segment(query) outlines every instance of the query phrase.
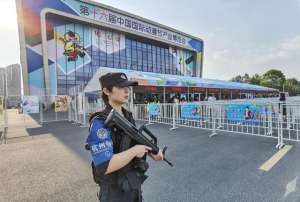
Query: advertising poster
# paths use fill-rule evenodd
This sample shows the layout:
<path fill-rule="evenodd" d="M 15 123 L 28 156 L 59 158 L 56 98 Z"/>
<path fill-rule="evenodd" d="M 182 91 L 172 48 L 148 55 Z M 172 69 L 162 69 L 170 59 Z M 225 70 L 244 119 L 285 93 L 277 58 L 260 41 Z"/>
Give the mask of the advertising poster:
<path fill-rule="evenodd" d="M 56 96 L 55 99 L 55 112 L 67 112 L 68 110 L 68 104 L 70 100 L 70 97 L 66 95 L 58 95 L 60 96 Z"/>
<path fill-rule="evenodd" d="M 230 121 L 235 121 L 243 123 L 252 122 L 252 123 L 257 121 L 260 117 L 262 113 L 261 109 L 259 108 L 255 105 L 251 104 L 245 104 L 230 104 L 225 106 L 225 112 L 226 118 Z"/>
<path fill-rule="evenodd" d="M 181 116 L 182 118 L 195 119 L 199 119 L 200 117 L 200 106 L 198 104 L 192 103 L 186 103 L 181 106 Z"/>
<path fill-rule="evenodd" d="M 23 96 L 22 101 L 23 114 L 24 113 L 28 114 L 35 113 L 39 113 L 39 98 L 36 96 Z"/>
<path fill-rule="evenodd" d="M 160 116 L 161 115 L 160 106 L 159 104 L 151 103 L 150 105 L 149 103 L 149 107 L 148 111 L 149 109 L 149 114 L 153 116 Z"/>

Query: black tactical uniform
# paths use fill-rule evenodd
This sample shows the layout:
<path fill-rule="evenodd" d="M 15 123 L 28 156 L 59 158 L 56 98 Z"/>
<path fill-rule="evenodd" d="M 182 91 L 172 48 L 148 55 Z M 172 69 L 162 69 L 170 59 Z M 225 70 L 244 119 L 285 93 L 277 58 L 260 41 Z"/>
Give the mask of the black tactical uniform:
<path fill-rule="evenodd" d="M 134 140 L 131 140 L 121 129 L 114 127 L 108 128 L 103 124 L 112 108 L 108 103 L 105 109 L 99 112 L 94 113 L 90 118 L 90 122 L 89 135 L 86 142 L 86 146 L 91 152 L 93 159 L 92 164 L 93 176 L 95 181 L 100 187 L 98 197 L 101 202 L 138 202 L 142 201 L 142 196 L 141 185 L 147 177 L 145 173 L 148 167 L 146 160 L 146 154 L 142 159 L 135 158 L 124 167 L 114 172 L 105 175 L 109 162 L 113 155 L 126 150 L 137 144 Z M 135 126 L 135 122 L 131 113 L 124 108 L 122 108 L 123 116 Z M 117 76 L 121 74 L 123 79 L 126 77 L 126 81 L 128 81 L 126 75 L 121 73 L 114 73 L 113 76 Z M 111 84 L 119 86 L 118 79 L 115 78 L 109 81 L 116 82 L 118 84 Z M 104 82 L 100 79 L 101 83 Z M 127 83 L 128 86 L 131 83 Z"/>

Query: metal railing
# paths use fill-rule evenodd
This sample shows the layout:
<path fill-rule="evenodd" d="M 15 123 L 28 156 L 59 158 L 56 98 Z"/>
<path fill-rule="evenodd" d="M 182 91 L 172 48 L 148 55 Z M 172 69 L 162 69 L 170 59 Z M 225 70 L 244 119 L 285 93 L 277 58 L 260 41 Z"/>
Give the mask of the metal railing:
<path fill-rule="evenodd" d="M 170 125 L 170 130 L 174 130 L 178 127 L 187 127 L 203 129 L 211 131 L 211 136 L 217 135 L 221 131 L 274 138 L 278 139 L 278 147 L 282 146 L 284 141 L 288 140 L 295 141 L 300 141 L 300 97 L 288 98 L 286 102 L 280 102 L 273 98 L 269 99 L 265 98 L 261 99 L 243 100 L 223 100 L 211 102 L 200 102 L 173 104 L 164 103 L 160 104 L 136 104 L 132 105 L 128 104 L 125 107 L 132 111 L 136 120 L 147 121 L 148 124 L 159 123 Z M 67 108 L 63 111 L 57 111 L 55 105 L 56 96 L 38 96 L 35 102 L 36 112 L 24 112 L 22 107 L 23 97 L 19 96 L 13 96 L 1 97 L 2 109 L 0 105 L 0 143 L 6 142 L 7 136 L 7 131 L 11 132 L 19 127 L 28 128 L 39 126 L 45 122 L 62 121 L 69 121 L 82 127 L 88 126 L 88 119 L 91 114 L 104 108 L 104 104 L 102 100 L 89 99 L 89 96 L 83 93 L 81 88 L 77 87 L 69 91 Z M 17 133 L 23 133 L 20 129 Z"/>
<path fill-rule="evenodd" d="M 135 119 L 148 122 L 148 124 L 157 123 L 166 124 L 172 126 L 170 130 L 176 129 L 178 126 L 185 127 L 204 129 L 211 131 L 210 137 L 217 135 L 219 131 L 223 131 L 242 134 L 272 138 L 277 138 L 278 140 L 277 148 L 281 148 L 286 140 L 293 141 L 300 141 L 300 102 L 296 101 L 292 102 L 279 102 L 272 100 L 267 101 L 265 100 L 244 100 L 242 101 L 226 101 L 204 102 L 177 104 L 142 104 L 134 106 L 134 113 Z"/>

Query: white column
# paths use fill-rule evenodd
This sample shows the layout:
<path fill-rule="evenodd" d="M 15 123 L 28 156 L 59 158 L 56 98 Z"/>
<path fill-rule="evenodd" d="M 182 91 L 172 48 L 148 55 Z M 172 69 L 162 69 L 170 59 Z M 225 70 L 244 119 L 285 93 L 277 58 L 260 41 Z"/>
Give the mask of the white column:
<path fill-rule="evenodd" d="M 189 85 L 188 88 L 188 93 L 187 102 L 191 101 L 189 99 L 190 96 L 189 95 Z"/>
<path fill-rule="evenodd" d="M 75 123 L 78 123 L 78 105 L 77 101 L 78 97 L 77 93 L 74 89 L 75 93 L 74 91 L 75 99 Z"/>
<path fill-rule="evenodd" d="M 166 103 L 166 101 L 165 97 L 166 99 L 165 94 L 165 85 L 163 88 L 163 93 L 164 93 L 163 97 L 164 99 L 164 103 Z"/>
<path fill-rule="evenodd" d="M 178 109 L 178 105 L 176 102 L 175 105 L 172 106 L 173 114 L 172 113 L 173 117 L 172 115 L 173 122 L 172 120 L 172 128 L 168 129 L 170 130 L 174 130 L 177 129 L 176 124 L 176 120 Z"/>
<path fill-rule="evenodd" d="M 82 126 L 85 127 L 86 125 L 86 100 L 85 93 L 83 90 L 82 97 L 83 101 L 82 99 L 83 104 L 82 102 L 83 106 L 83 122 Z"/>

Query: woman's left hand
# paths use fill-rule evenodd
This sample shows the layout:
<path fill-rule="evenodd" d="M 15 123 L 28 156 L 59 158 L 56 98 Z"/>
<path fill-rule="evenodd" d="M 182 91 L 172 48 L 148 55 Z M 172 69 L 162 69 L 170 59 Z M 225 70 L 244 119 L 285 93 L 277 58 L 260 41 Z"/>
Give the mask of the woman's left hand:
<path fill-rule="evenodd" d="M 159 152 L 155 155 L 151 153 L 150 152 L 150 156 L 151 156 L 153 160 L 158 161 L 163 160 L 163 154 L 161 150 L 159 150 Z"/>

